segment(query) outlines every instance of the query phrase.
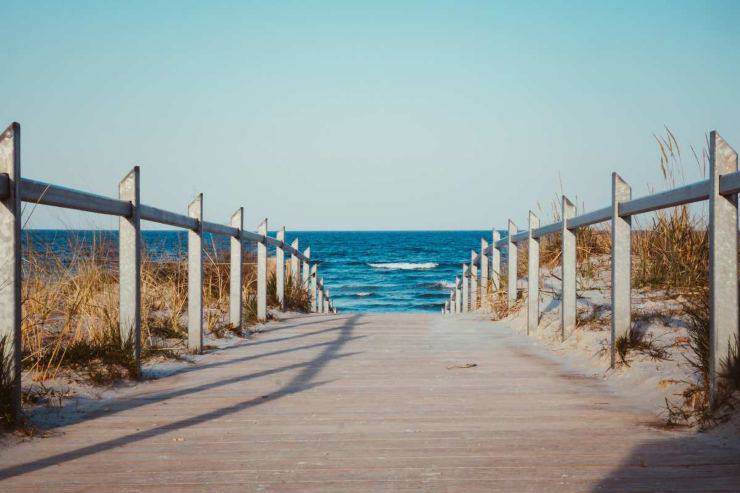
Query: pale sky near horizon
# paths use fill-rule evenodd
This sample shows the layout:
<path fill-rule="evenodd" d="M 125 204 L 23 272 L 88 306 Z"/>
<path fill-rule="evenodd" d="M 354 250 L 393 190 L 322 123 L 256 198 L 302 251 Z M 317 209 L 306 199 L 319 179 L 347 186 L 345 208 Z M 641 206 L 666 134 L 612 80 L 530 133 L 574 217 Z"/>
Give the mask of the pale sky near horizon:
<path fill-rule="evenodd" d="M 242 204 L 250 229 L 268 216 L 272 228 L 284 224 L 291 230 L 467 229 L 504 228 L 509 216 L 523 227 L 528 209 L 548 206 L 561 187 L 591 210 L 609 204 L 610 172 L 617 171 L 633 186 L 634 196 L 645 194 L 650 183 L 660 189 L 659 156 L 653 135 L 670 126 L 680 142 L 691 180 L 698 178 L 688 145 L 703 147 L 706 132 L 716 127 L 729 143 L 740 150 L 740 2 L 475 2 L 467 1 L 269 2 L 44 2 L 4 1 L 0 21 L 3 43 L 0 125 L 21 122 L 23 176 L 113 196 L 119 180 L 134 164 L 142 165 L 142 200 L 150 205 L 183 212 L 196 192 L 203 192 L 206 219 L 223 223 Z M 112 219 L 45 208 L 33 212 L 31 227 L 112 227 Z"/>

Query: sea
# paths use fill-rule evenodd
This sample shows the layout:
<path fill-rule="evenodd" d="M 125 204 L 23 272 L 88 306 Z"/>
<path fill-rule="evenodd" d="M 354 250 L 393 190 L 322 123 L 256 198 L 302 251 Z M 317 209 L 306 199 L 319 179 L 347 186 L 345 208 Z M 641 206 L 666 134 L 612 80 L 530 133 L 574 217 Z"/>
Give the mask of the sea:
<path fill-rule="evenodd" d="M 460 275 L 462 263 L 469 262 L 472 249 L 479 250 L 481 237 L 490 240 L 490 231 L 303 231 L 286 233 L 286 243 L 298 238 L 301 251 L 310 245 L 312 259 L 319 262 L 318 270 L 338 310 L 348 312 L 416 312 L 439 311 L 449 296 L 449 290 L 454 284 L 455 276 Z M 117 231 L 27 230 L 23 238 L 24 245 L 33 244 L 36 250 L 51 250 L 63 257 L 73 250 L 72 245 L 90 245 L 95 242 L 106 241 L 114 245 L 117 243 Z M 187 231 L 164 231 L 144 230 L 142 234 L 148 256 L 153 259 L 174 258 L 187 253 Z M 229 238 L 205 235 L 204 242 L 207 249 L 228 251 Z"/>

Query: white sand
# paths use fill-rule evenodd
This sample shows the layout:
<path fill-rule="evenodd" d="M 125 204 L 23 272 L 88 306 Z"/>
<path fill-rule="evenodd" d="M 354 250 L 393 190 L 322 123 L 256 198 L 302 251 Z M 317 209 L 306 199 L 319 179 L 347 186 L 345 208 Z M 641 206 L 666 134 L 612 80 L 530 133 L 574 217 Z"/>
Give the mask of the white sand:
<path fill-rule="evenodd" d="M 679 301 L 666 297 L 663 293 L 632 290 L 633 322 L 655 345 L 665 349 L 668 359 L 656 360 L 645 354 L 630 352 L 627 357 L 627 365 L 620 362 L 614 370 L 610 369 L 609 341 L 610 337 L 610 286 L 609 272 L 604 269 L 599 270 L 596 276 L 584 284 L 579 278 L 577 309 L 579 313 L 590 313 L 596 308 L 599 314 L 599 321 L 586 324 L 565 335 L 565 340 L 561 342 L 560 325 L 560 268 L 550 271 L 544 270 L 541 291 L 540 305 L 541 315 L 538 332 L 531 336 L 551 351 L 554 356 L 578 368 L 586 374 L 598 377 L 615 386 L 637 404 L 666 420 L 668 415 L 666 399 L 674 405 L 683 404 L 682 392 L 698 378 L 687 359 L 694 357 L 688 343 L 687 320 L 681 316 Z M 503 320 L 518 333 L 526 333 L 526 299 L 524 304 L 514 313 Z M 731 429 L 736 436 L 740 436 L 740 413 L 735 412 L 730 422 L 717 427 L 713 433 L 726 433 Z M 520 286 L 526 288 L 526 279 Z"/>
<path fill-rule="evenodd" d="M 186 341 L 179 341 L 172 347 L 180 359 L 157 357 L 148 360 L 142 364 L 142 380 L 137 382 L 123 380 L 104 386 L 94 385 L 82 375 L 68 370 L 60 371 L 57 377 L 41 382 L 34 382 L 28 373 L 24 371 L 22 383 L 24 391 L 38 395 L 37 404 L 24 404 L 24 413 L 29 416 L 36 431 L 45 434 L 46 430 L 77 420 L 81 416 L 97 409 L 104 409 L 108 403 L 144 386 L 152 381 L 179 373 L 206 357 L 222 349 L 248 344 L 253 335 L 259 333 L 264 327 L 301 315 L 294 312 L 269 312 L 273 319 L 265 324 L 252 325 L 242 338 L 228 331 L 220 339 L 209 333 L 204 333 L 204 346 L 206 350 L 200 355 L 188 354 L 185 347 Z M 21 436 L 0 436 L 0 446 L 7 445 L 18 440 Z"/>

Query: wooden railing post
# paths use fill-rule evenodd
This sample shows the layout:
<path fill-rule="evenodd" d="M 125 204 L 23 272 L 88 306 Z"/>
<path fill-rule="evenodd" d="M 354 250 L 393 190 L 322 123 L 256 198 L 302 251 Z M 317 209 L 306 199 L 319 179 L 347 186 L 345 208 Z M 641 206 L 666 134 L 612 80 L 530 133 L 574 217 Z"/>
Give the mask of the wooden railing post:
<path fill-rule="evenodd" d="M 257 318 L 261 323 L 267 319 L 267 244 L 265 239 L 257 243 Z M 258 227 L 258 234 L 266 237 L 268 233 L 268 221 L 266 217 Z"/>
<path fill-rule="evenodd" d="M 323 276 L 319 281 L 319 288 L 318 297 L 317 304 L 318 302 L 317 312 L 319 313 L 323 313 L 324 311 L 324 299 L 325 301 L 324 292 L 324 285 Z"/>
<path fill-rule="evenodd" d="M 478 294 L 478 266 L 475 264 L 477 255 L 475 251 L 471 250 L 470 277 L 470 310 L 473 311 L 477 310 L 478 304 L 477 296 Z"/>
<path fill-rule="evenodd" d="M 306 260 L 303 261 L 302 266 L 302 286 L 307 290 L 309 286 L 310 268 L 310 262 L 311 250 L 310 246 L 305 249 L 303 254 Z"/>
<path fill-rule="evenodd" d="M 491 270 L 490 274 L 492 289 L 495 291 L 501 289 L 501 256 L 500 249 L 496 246 L 496 242 L 500 240 L 500 233 L 495 230 L 492 233 L 492 240 L 491 247 L 492 245 L 491 262 Z"/>
<path fill-rule="evenodd" d="M 710 300 L 709 395 L 712 406 L 717 406 L 720 380 L 733 353 L 737 355 L 739 349 L 736 345 L 740 336 L 738 325 L 738 274 L 737 251 L 737 224 L 738 218 L 737 195 L 724 196 L 719 193 L 721 175 L 738 171 L 738 155 L 722 138 L 715 130 L 710 133 L 709 220 L 709 278 Z"/>
<path fill-rule="evenodd" d="M 489 280 L 489 257 L 487 251 L 488 247 L 488 243 L 485 239 L 481 238 L 480 265 L 480 291 L 479 295 L 480 301 L 480 306 L 483 310 L 488 308 Z"/>
<path fill-rule="evenodd" d="M 276 234 L 276 239 L 282 243 L 276 247 L 276 293 L 278 302 L 281 310 L 284 310 L 285 306 L 285 255 L 284 250 L 285 232 L 285 228 L 283 225 Z"/>
<path fill-rule="evenodd" d="M 243 253 L 242 232 L 244 228 L 243 207 L 241 207 L 230 217 L 230 225 L 238 230 L 238 236 L 230 238 L 230 287 L 229 298 L 230 302 L 229 317 L 230 324 L 240 332 L 242 328 L 243 310 L 243 277 L 242 273 Z"/>
<path fill-rule="evenodd" d="M 330 313 L 331 300 L 329 288 L 325 290 L 325 294 L 326 300 L 324 306 L 324 312 L 326 313 Z"/>
<path fill-rule="evenodd" d="M 141 363 L 141 243 L 140 220 L 140 170 L 137 165 L 124 178 L 119 184 L 119 199 L 131 202 L 132 208 L 132 213 L 130 217 L 119 217 L 119 328 L 121 339 L 125 347 L 130 345 L 133 352 L 137 377 L 140 373 Z"/>
<path fill-rule="evenodd" d="M 188 207 L 188 216 L 195 219 L 197 223 L 196 229 L 188 231 L 188 348 L 190 352 L 199 354 L 202 350 L 203 344 L 203 326 L 202 287 L 202 271 L 203 267 L 202 260 L 203 212 L 203 194 L 198 194 Z"/>
<path fill-rule="evenodd" d="M 528 280 L 527 284 L 528 288 L 527 333 L 529 335 L 533 334 L 537 331 L 539 322 L 539 239 L 533 236 L 533 230 L 539 227 L 540 223 L 539 218 L 530 210 L 528 220 L 528 238 L 527 242 L 528 250 Z"/>
<path fill-rule="evenodd" d="M 462 312 L 465 313 L 469 311 L 470 291 L 470 270 L 468 264 L 463 264 L 462 269 Z"/>
<path fill-rule="evenodd" d="M 459 277 L 456 277 L 455 284 L 455 313 L 462 313 L 462 303 L 461 282 Z"/>
<path fill-rule="evenodd" d="M 299 241 L 296 237 L 291 244 L 291 245 L 294 250 L 291 254 L 290 264 L 291 266 L 291 277 L 294 285 L 298 285 L 300 278 L 300 260 L 298 256 L 295 252 L 299 252 Z"/>
<path fill-rule="evenodd" d="M 517 228 L 513 222 L 509 219 L 508 224 L 507 257 L 507 271 L 508 275 L 507 280 L 507 295 L 508 305 L 510 309 L 515 303 L 517 298 L 517 245 L 512 239 L 517 232 Z"/>
<path fill-rule="evenodd" d="M 612 290 L 611 294 L 612 308 L 611 337 L 611 367 L 614 368 L 616 361 L 616 343 L 619 338 L 628 335 L 631 325 L 631 217 L 620 217 L 619 212 L 619 204 L 631 200 L 631 188 L 615 171 L 612 175 L 612 211 L 611 226 L 612 255 L 611 270 Z"/>
<path fill-rule="evenodd" d="M 317 264 L 312 264 L 310 272 L 311 272 L 310 277 L 311 283 L 310 287 L 310 291 L 311 311 L 316 313 L 317 309 L 317 285 L 318 281 Z"/>
<path fill-rule="evenodd" d="M 562 279 L 561 298 L 561 340 L 565 340 L 566 334 L 570 334 L 575 329 L 576 321 L 576 237 L 575 231 L 568 228 L 567 223 L 575 214 L 575 205 L 563 195 L 561 215 L 562 219 L 561 238 L 561 275 Z"/>
<path fill-rule="evenodd" d="M 16 417 L 21 415 L 21 374 L 22 370 L 21 331 L 21 199 L 20 191 L 21 173 L 21 129 L 19 124 L 14 122 L 0 136 L 0 172 L 8 175 L 9 195 L 0 202 L 0 341 L 4 340 L 2 351 L 10 363 L 7 369 L 9 372 L 8 379 L 11 383 L 10 396 L 12 411 Z"/>

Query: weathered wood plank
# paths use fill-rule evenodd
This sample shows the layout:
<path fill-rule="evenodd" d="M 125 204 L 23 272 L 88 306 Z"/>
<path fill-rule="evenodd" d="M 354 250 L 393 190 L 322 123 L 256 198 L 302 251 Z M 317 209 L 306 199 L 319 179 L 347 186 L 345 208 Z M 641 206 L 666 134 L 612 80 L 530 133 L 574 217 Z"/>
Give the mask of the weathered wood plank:
<path fill-rule="evenodd" d="M 56 428 L 50 436 L 0 450 L 0 490 L 5 491 L 385 491 L 519 491 L 656 490 L 685 491 L 732 489 L 740 480 L 740 447 L 720 446 L 709 437 L 655 428 L 656 417 L 640 410 L 601 381 L 583 376 L 540 355 L 525 337 L 474 316 L 344 314 L 302 316 L 266 326 L 263 332 L 241 345 L 210 354 L 181 373 L 120 391 L 120 397 L 82 417 L 70 412 L 71 421 Z M 454 368 L 466 362 L 478 363 L 474 368 Z"/>

